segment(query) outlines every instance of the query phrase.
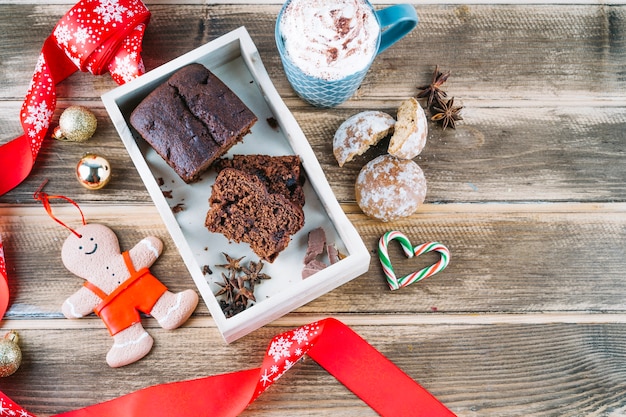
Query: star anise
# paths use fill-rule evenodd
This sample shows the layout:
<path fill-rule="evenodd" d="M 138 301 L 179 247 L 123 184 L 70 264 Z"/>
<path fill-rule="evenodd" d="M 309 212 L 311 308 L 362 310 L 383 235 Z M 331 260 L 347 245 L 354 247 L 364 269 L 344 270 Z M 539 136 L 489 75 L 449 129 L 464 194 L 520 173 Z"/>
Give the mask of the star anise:
<path fill-rule="evenodd" d="M 224 283 L 215 283 L 222 288 L 214 295 L 217 296 L 225 294 L 228 302 L 232 301 L 234 297 L 234 291 L 235 287 L 233 277 L 228 277 L 222 272 L 222 276 Z"/>
<path fill-rule="evenodd" d="M 221 288 L 215 294 L 215 296 L 223 296 L 219 303 L 225 316 L 229 318 L 246 309 L 250 300 L 256 302 L 254 292 L 254 286 L 262 280 L 270 279 L 270 276 L 261 272 L 264 265 L 262 261 L 257 262 L 251 261 L 247 265 L 243 265 L 241 261 L 243 257 L 236 259 L 225 253 L 223 253 L 228 263 L 216 266 L 224 268 L 229 271 L 229 275 L 222 273 L 223 284 L 216 282 Z"/>
<path fill-rule="evenodd" d="M 249 300 L 256 301 L 255 297 L 252 291 L 246 287 L 242 286 L 238 289 L 238 293 L 235 297 L 235 301 L 240 301 L 244 303 L 246 306 Z"/>
<path fill-rule="evenodd" d="M 444 131 L 448 125 L 454 129 L 455 129 L 456 125 L 456 121 L 463 120 L 459 113 L 463 106 L 454 107 L 454 96 L 451 99 L 445 102 L 441 101 L 433 105 L 432 109 L 434 113 L 430 120 L 434 121 L 438 121 L 442 124 Z"/>
<path fill-rule="evenodd" d="M 232 257 L 225 253 L 222 254 L 226 257 L 227 264 L 217 265 L 216 266 L 238 272 L 242 270 L 242 267 L 240 263 L 241 261 L 244 257 L 238 258 L 236 259 Z"/>
<path fill-rule="evenodd" d="M 437 65 L 433 74 L 432 79 L 430 84 L 419 87 L 420 93 L 417 94 L 417 98 L 421 98 L 428 97 L 427 103 L 427 107 L 430 108 L 433 104 L 441 101 L 443 97 L 446 97 L 447 95 L 445 91 L 441 90 L 441 87 L 446 81 L 450 75 L 450 71 L 440 72 L 438 65 Z"/>
<path fill-rule="evenodd" d="M 249 267 L 244 267 L 243 269 L 244 275 L 243 279 L 250 282 L 251 287 L 254 288 L 254 285 L 265 279 L 271 279 L 271 277 L 264 273 L 260 273 L 264 265 L 262 261 L 257 262 L 249 261 Z"/>

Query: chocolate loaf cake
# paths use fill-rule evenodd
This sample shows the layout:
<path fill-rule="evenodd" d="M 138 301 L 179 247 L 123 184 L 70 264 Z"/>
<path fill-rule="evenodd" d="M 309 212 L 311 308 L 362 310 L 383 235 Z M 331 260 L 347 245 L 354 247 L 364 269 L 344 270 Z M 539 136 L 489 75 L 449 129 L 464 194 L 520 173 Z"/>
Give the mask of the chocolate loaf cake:
<path fill-rule="evenodd" d="M 300 207 L 304 206 L 305 200 L 303 188 L 305 177 L 302 170 L 300 157 L 296 155 L 274 156 L 254 154 L 255 155 L 233 155 L 232 159 L 223 158 L 216 161 L 214 167 L 218 172 L 223 169 L 228 167 L 238 169 L 258 177 L 265 185 L 270 193 L 279 194 L 284 196 L 293 203 Z"/>
<path fill-rule="evenodd" d="M 249 133 L 257 118 L 247 106 L 220 80 L 201 64 L 190 64 L 178 70 L 165 82 L 148 95 L 132 112 L 130 122 L 137 131 L 174 170 L 187 183 L 198 180 L 201 173 L 207 169 L 214 161 L 223 155 L 236 143 Z"/>
<path fill-rule="evenodd" d="M 209 231 L 223 234 L 229 240 L 248 243 L 256 255 L 269 262 L 273 262 L 281 251 L 287 247 L 293 234 L 302 228 L 304 224 L 304 213 L 300 207 L 292 203 L 281 194 L 270 193 L 264 183 L 256 176 L 237 169 L 225 168 L 219 172 L 212 189 L 212 193 L 209 200 L 210 207 L 206 217 L 205 224 Z"/>

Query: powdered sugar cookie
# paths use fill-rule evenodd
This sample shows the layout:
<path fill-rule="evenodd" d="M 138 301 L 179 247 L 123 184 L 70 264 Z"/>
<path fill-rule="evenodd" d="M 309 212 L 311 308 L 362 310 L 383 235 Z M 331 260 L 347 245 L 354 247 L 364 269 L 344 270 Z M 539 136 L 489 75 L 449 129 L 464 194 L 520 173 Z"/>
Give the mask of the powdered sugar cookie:
<path fill-rule="evenodd" d="M 385 222 L 407 217 L 415 212 L 424 201 L 427 189 L 426 179 L 422 170 L 413 160 L 400 158 L 390 155 L 381 155 L 364 166 L 358 175 L 355 186 L 356 201 L 363 212 L 367 215 Z"/>
<path fill-rule="evenodd" d="M 389 135 L 393 130 L 396 122 L 394 118 L 388 114 L 381 111 L 365 111 L 354 115 L 343 122 L 339 127 L 334 136 L 333 145 L 333 152 L 340 166 L 353 159 L 355 156 L 363 154 L 371 146 L 375 145 L 383 138 Z"/>
<path fill-rule="evenodd" d="M 390 140 L 388 150 L 389 154 L 405 159 L 413 159 L 421 152 L 426 143 L 428 131 L 427 119 L 424 111 L 415 98 L 410 98 L 402 102 L 398 110 L 394 133 Z"/>

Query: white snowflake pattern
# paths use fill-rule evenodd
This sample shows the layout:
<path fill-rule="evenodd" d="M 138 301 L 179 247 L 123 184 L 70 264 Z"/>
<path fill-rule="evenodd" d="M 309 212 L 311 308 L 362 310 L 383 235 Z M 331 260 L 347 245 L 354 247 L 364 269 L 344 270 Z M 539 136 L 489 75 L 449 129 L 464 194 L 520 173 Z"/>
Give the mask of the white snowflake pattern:
<path fill-rule="evenodd" d="M 293 343 L 282 336 L 272 342 L 270 347 L 268 351 L 268 355 L 272 356 L 276 362 L 282 357 L 289 357 L 290 353 L 289 349 Z"/>
<path fill-rule="evenodd" d="M 308 337 L 309 333 L 308 329 L 304 327 L 303 327 L 296 329 L 293 333 L 292 340 L 295 340 L 298 344 L 302 344 L 302 342 L 307 341 L 308 341 Z"/>
<path fill-rule="evenodd" d="M 268 374 L 267 371 L 267 369 L 265 369 L 263 374 L 261 376 L 260 381 L 263 385 L 264 387 L 269 383 L 271 382 L 271 378 L 270 377 L 272 376 L 273 372 Z"/>
<path fill-rule="evenodd" d="M 13 409 L 11 403 L 5 403 L 3 399 L 0 399 L 0 417 L 8 416 L 13 417 L 13 416 L 26 417 L 33 417 L 31 414 L 26 411 L 22 409 L 17 411 Z"/>
<path fill-rule="evenodd" d="M 45 58 L 43 53 L 41 53 L 38 58 L 38 61 L 37 61 L 34 73 L 36 74 L 41 72 L 44 70 L 46 63 Z"/>
<path fill-rule="evenodd" d="M 114 71 L 111 73 L 121 78 L 125 82 L 129 82 L 135 78 L 137 74 L 137 67 L 131 59 L 131 55 L 127 55 L 121 59 L 117 57 L 115 59 Z"/>
<path fill-rule="evenodd" d="M 94 9 L 97 14 L 101 15 L 104 23 L 107 24 L 111 22 L 111 21 L 122 22 L 122 14 L 126 12 L 128 9 L 118 3 L 118 0 L 101 0 L 99 6 Z"/>
<path fill-rule="evenodd" d="M 316 322 L 277 336 L 272 341 L 266 353 L 266 358 L 272 357 L 275 363 L 273 364 L 267 363 L 259 377 L 257 395 L 261 394 L 269 384 L 275 382 L 299 361 L 309 350 L 319 330 L 319 323 Z M 294 345 L 294 341 L 298 343 Z"/>
<path fill-rule="evenodd" d="M 37 77 L 33 77 L 30 82 L 29 85 L 27 93 L 27 96 L 30 96 L 37 85 L 37 83 L 35 79 Z M 37 74 L 37 72 L 34 73 Z"/>
<path fill-rule="evenodd" d="M 68 57 L 74 64 L 77 68 L 81 68 L 81 63 L 80 56 L 68 56 Z M 72 51 L 75 52 L 77 51 Z"/>
<path fill-rule="evenodd" d="M 76 30 L 74 34 L 74 38 L 76 41 L 76 43 L 80 43 L 84 45 L 87 40 L 88 40 L 90 36 L 88 32 L 88 29 L 84 27 L 81 27 Z"/>
<path fill-rule="evenodd" d="M 67 46 L 72 37 L 71 31 L 67 25 L 60 25 L 56 27 L 54 31 L 54 35 L 59 43 L 65 46 Z"/>
<path fill-rule="evenodd" d="M 49 125 L 50 120 L 53 114 L 53 110 L 48 109 L 48 107 L 45 101 L 44 101 L 34 106 L 27 106 L 28 116 L 25 120 L 25 123 L 32 125 L 34 130 L 38 133 L 43 129 L 47 129 Z"/>

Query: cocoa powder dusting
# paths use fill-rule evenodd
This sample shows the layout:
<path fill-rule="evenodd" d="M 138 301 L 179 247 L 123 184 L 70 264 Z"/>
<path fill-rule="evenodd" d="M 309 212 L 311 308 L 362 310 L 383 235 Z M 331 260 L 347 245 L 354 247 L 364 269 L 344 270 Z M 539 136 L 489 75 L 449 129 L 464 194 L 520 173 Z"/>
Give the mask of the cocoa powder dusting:
<path fill-rule="evenodd" d="M 331 48 L 328 50 L 327 57 L 327 62 L 330 63 L 336 60 L 338 56 L 338 52 L 337 48 Z"/>
<path fill-rule="evenodd" d="M 351 19 L 341 16 L 340 18 L 335 20 L 335 26 L 337 33 L 341 35 L 342 37 L 349 33 L 350 29 L 350 25 Z"/>

